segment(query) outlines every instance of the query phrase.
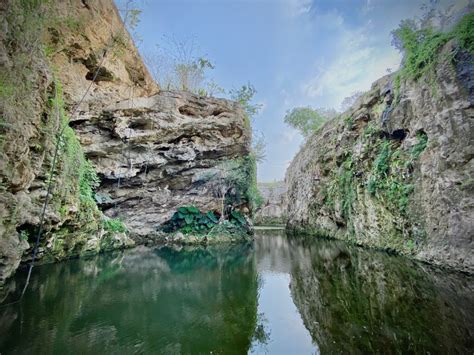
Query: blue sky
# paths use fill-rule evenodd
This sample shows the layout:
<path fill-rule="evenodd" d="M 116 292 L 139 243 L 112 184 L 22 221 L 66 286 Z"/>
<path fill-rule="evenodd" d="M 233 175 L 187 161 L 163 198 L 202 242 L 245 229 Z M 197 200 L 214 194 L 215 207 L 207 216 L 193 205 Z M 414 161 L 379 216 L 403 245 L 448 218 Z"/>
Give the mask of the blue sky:
<path fill-rule="evenodd" d="M 386 68 L 397 69 L 400 61 L 400 55 L 391 45 L 390 32 L 398 26 L 400 20 L 420 14 L 420 7 L 424 1 L 416 0 L 202 0 L 143 0 L 138 2 L 141 9 L 140 22 L 136 30 L 142 40 L 138 48 L 145 52 L 152 50 L 166 35 L 183 40 L 193 39 L 199 46 L 201 52 L 216 66 L 209 74 L 219 85 L 227 89 L 236 88 L 248 82 L 252 83 L 258 91 L 255 100 L 264 107 L 254 121 L 254 128 L 264 134 L 267 145 L 266 160 L 258 166 L 258 181 L 282 180 L 287 166 L 303 142 L 300 134 L 282 122 L 286 111 L 298 106 L 327 107 L 339 109 L 341 101 L 355 91 L 369 89 L 372 82 L 386 74 Z M 454 1 L 461 4 L 467 1 Z M 119 8 L 122 1 L 117 1 Z"/>

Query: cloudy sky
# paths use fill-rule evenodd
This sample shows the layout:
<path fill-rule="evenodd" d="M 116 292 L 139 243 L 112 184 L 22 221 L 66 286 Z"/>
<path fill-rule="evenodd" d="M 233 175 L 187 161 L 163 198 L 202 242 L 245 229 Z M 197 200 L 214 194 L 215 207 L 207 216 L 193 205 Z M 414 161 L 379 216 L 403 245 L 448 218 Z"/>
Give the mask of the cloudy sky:
<path fill-rule="evenodd" d="M 341 101 L 355 91 L 369 89 L 372 82 L 387 73 L 387 69 L 397 70 L 401 56 L 391 45 L 390 31 L 397 27 L 401 20 L 421 13 L 422 0 L 143 0 L 138 2 L 142 11 L 136 32 L 141 36 L 140 51 L 149 52 L 167 36 L 186 41 L 193 41 L 199 45 L 199 52 L 209 58 L 215 66 L 210 75 L 219 85 L 227 89 L 236 88 L 250 81 L 257 90 L 256 101 L 264 107 L 254 121 L 254 128 L 264 134 L 267 145 L 266 161 L 258 165 L 258 181 L 282 180 L 287 166 L 302 144 L 302 137 L 282 121 L 287 110 L 299 106 L 325 107 L 339 109 Z M 465 1 L 444 1 L 460 3 Z"/>

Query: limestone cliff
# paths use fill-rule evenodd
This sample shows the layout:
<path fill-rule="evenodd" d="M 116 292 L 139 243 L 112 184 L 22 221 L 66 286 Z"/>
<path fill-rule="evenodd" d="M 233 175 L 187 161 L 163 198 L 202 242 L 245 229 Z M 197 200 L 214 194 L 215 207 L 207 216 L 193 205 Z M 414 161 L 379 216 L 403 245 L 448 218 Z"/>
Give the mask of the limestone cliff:
<path fill-rule="evenodd" d="M 124 228 L 110 223 L 96 206 L 92 190 L 97 184 L 94 170 L 85 157 L 74 132 L 68 125 L 67 111 L 71 111 L 84 95 L 83 105 L 79 108 L 83 113 L 127 97 L 130 86 L 140 94 L 152 93 L 157 90 L 145 69 L 112 1 L 22 2 L 13 0 L 0 3 L 0 114 L 0 284 L 15 271 L 22 259 L 29 260 L 39 227 L 44 203 L 48 199 L 38 255 L 42 262 L 58 260 L 73 256 L 89 254 L 120 247 L 130 246 L 133 242 L 124 234 Z M 107 56 L 93 84 L 91 74 L 95 71 L 106 48 Z M 50 176 L 57 146 L 56 168 Z M 46 192 L 52 179 L 51 194 Z"/>
<path fill-rule="evenodd" d="M 262 205 L 256 212 L 254 218 L 254 223 L 262 225 L 271 225 L 286 224 L 286 186 L 284 182 L 280 181 L 281 182 L 263 183 L 259 183 L 258 188 L 263 199 Z"/>
<path fill-rule="evenodd" d="M 84 98 L 80 108 L 83 113 L 98 112 L 112 103 L 132 97 L 148 96 L 158 92 L 158 88 L 148 72 L 131 37 L 126 29 L 113 0 L 72 0 L 70 1 L 55 1 L 46 25 L 47 30 L 43 35 L 43 41 L 52 66 L 55 70 L 58 80 L 63 84 L 66 104 L 72 106 L 78 103 L 84 95 L 88 86 L 92 84 L 90 91 Z M 130 9 L 123 9 L 125 18 L 130 16 Z"/>
<path fill-rule="evenodd" d="M 220 166 L 224 163 L 249 155 L 251 136 L 251 130 L 243 110 L 239 104 L 224 99 L 204 98 L 190 93 L 163 91 L 153 96 L 123 101 L 110 106 L 98 116 L 84 118 L 80 116 L 73 124 L 86 154 L 96 168 L 102 182 L 97 191 L 101 206 L 107 215 L 121 218 L 139 242 L 144 237 L 152 238 L 160 225 L 171 217 L 178 207 L 185 205 L 194 205 L 204 211 L 219 210 L 221 202 L 214 189 Z"/>
<path fill-rule="evenodd" d="M 473 56 L 451 40 L 437 54 L 441 59 L 435 67 L 431 80 L 395 80 L 397 73 L 382 78 L 346 112 L 328 123 L 311 137 L 294 159 L 287 172 L 288 196 L 288 227 L 292 230 L 300 230 L 350 241 L 367 246 L 392 250 L 424 260 L 474 273 L 473 234 L 474 227 L 473 162 L 473 135 L 474 75 Z"/>
<path fill-rule="evenodd" d="M 49 196 L 38 256 L 41 263 L 133 245 L 132 235 L 140 243 L 180 206 L 194 204 L 201 208 L 212 209 L 219 203 L 215 196 L 213 175 L 223 162 L 244 160 L 248 153 L 251 136 L 249 124 L 240 106 L 231 101 L 199 97 L 186 93 L 160 92 L 148 73 L 126 29 L 112 0 L 75 0 L 60 2 L 22 2 L 11 0 L 0 4 L 0 177 L 0 284 L 14 272 L 21 262 L 29 260 L 39 227 L 41 212 L 47 195 Z M 50 176 L 56 147 L 59 147 L 56 167 Z M 46 192 L 51 180 L 53 181 L 51 195 Z"/>

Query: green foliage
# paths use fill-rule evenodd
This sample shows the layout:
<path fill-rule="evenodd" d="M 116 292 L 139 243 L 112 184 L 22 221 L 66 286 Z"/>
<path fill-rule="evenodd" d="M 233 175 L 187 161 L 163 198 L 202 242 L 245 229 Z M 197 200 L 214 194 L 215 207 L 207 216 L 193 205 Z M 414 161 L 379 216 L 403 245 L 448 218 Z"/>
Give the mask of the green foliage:
<path fill-rule="evenodd" d="M 340 191 L 343 197 L 342 202 L 342 214 L 343 218 L 347 218 L 350 216 L 352 209 L 352 205 L 355 199 L 355 192 L 353 184 L 353 175 L 354 177 L 353 163 L 351 157 L 348 157 L 342 165 L 342 170 L 340 173 L 338 183 Z"/>
<path fill-rule="evenodd" d="M 65 112 L 62 89 L 61 85 L 56 79 L 54 94 L 50 100 L 50 107 L 49 122 L 54 122 L 59 113 L 59 126 L 55 133 L 55 127 L 45 127 L 44 129 L 50 136 L 55 134 L 59 147 L 58 161 L 54 174 L 51 178 L 54 180 L 55 188 L 53 192 L 52 203 L 62 216 L 65 210 L 65 206 L 75 203 L 79 204 L 79 210 L 76 216 L 77 220 L 83 223 L 92 223 L 91 227 L 100 215 L 100 213 L 95 202 L 94 189 L 98 187 L 100 181 L 93 166 L 86 158 L 79 141 L 75 134 L 74 130 L 69 126 L 69 119 Z"/>
<path fill-rule="evenodd" d="M 257 183 L 257 159 L 256 154 L 252 153 L 241 160 L 241 177 L 236 183 L 237 189 L 238 187 L 238 192 L 249 205 L 251 211 L 254 211 L 262 205 L 264 201 L 258 188 Z"/>
<path fill-rule="evenodd" d="M 393 87 L 394 85 L 394 98 L 393 100 L 396 105 L 399 102 L 400 98 L 401 80 L 402 76 L 400 71 L 398 71 L 394 76 L 394 82 Z"/>
<path fill-rule="evenodd" d="M 285 123 L 298 130 L 305 137 L 309 136 L 320 128 L 325 122 L 334 117 L 335 117 L 336 113 L 334 110 L 322 109 L 314 109 L 310 107 L 298 107 L 291 110 L 288 110 L 284 118 Z"/>
<path fill-rule="evenodd" d="M 334 206 L 335 201 L 341 201 L 341 216 L 346 219 L 350 217 L 352 209 L 352 205 L 355 199 L 356 195 L 354 187 L 354 164 L 351 156 L 348 156 L 342 164 L 337 172 L 335 171 L 332 176 L 330 181 L 330 185 L 326 193 L 325 201 L 327 205 Z"/>
<path fill-rule="evenodd" d="M 29 237 L 29 232 L 27 230 L 23 230 L 21 231 L 19 236 L 20 240 L 24 241 L 28 241 Z"/>
<path fill-rule="evenodd" d="M 411 156 L 414 160 L 418 159 L 421 154 L 425 149 L 428 143 L 428 137 L 425 132 L 420 132 L 417 134 L 417 138 L 418 142 L 412 147 L 411 153 L 410 151 Z"/>
<path fill-rule="evenodd" d="M 417 80 L 428 74 L 433 76 L 435 65 L 440 61 L 439 52 L 440 48 L 447 42 L 452 39 L 456 39 L 461 47 L 474 54 L 474 13 L 466 15 L 450 32 L 445 32 L 437 31 L 429 27 L 420 27 L 412 20 L 406 20 L 401 23 L 398 29 L 392 32 L 393 40 L 393 44 L 404 53 L 403 65 L 399 72 L 399 78 L 396 80 L 405 79 Z M 397 88 L 398 83 L 395 89 L 395 93 L 397 93 Z"/>
<path fill-rule="evenodd" d="M 453 35 L 458 41 L 459 45 L 463 48 L 467 50 L 472 54 L 474 54 L 474 12 L 463 17 L 456 26 L 453 31 Z"/>
<path fill-rule="evenodd" d="M 216 180 L 217 188 L 222 191 L 218 194 L 225 197 L 225 210 L 237 205 L 247 204 L 251 212 L 254 211 L 263 204 L 263 199 L 257 186 L 257 180 L 256 176 L 257 166 L 257 158 L 252 152 L 245 157 L 222 163 L 217 167 L 219 171 L 218 175 L 211 176 L 210 179 Z"/>
<path fill-rule="evenodd" d="M 104 219 L 103 222 L 103 228 L 107 231 L 114 232 L 123 233 L 127 232 L 127 229 L 124 223 L 119 219 L 110 218 L 108 219 Z"/>
<path fill-rule="evenodd" d="M 176 231 L 180 231 L 185 234 L 191 233 L 196 234 L 205 234 L 219 222 L 218 216 L 212 211 L 204 213 L 194 206 L 184 206 L 178 208 L 178 211 L 174 213 L 171 219 L 162 225 L 162 230 L 168 233 Z"/>
<path fill-rule="evenodd" d="M 415 248 L 415 244 L 413 240 L 408 240 L 406 243 L 406 245 L 407 249 L 412 250 L 416 249 Z"/>
<path fill-rule="evenodd" d="M 247 224 L 247 222 L 245 218 L 239 211 L 235 210 L 233 210 L 230 215 L 229 221 L 239 226 L 246 226 Z"/>
<path fill-rule="evenodd" d="M 447 34 L 434 31 L 430 29 L 415 30 L 407 26 L 404 26 L 396 30 L 394 34 L 399 37 L 403 44 L 403 48 L 405 55 L 401 72 L 404 77 L 416 80 L 418 79 L 428 72 L 431 72 L 438 61 L 438 51 L 450 38 Z"/>
<path fill-rule="evenodd" d="M 256 115 L 263 106 L 259 104 L 252 104 L 251 102 L 257 92 L 255 88 L 251 83 L 246 83 L 248 84 L 243 85 L 238 89 L 233 89 L 229 92 L 231 99 L 240 103 L 249 117 L 252 117 Z"/>
<path fill-rule="evenodd" d="M 409 175 L 406 171 L 406 166 L 405 162 L 409 160 L 409 157 L 402 153 L 399 147 L 394 149 L 393 143 L 388 140 L 384 140 L 378 147 L 378 154 L 374 160 L 371 173 L 366 184 L 369 193 L 386 201 L 388 206 L 395 206 L 399 213 L 406 215 L 408 211 L 409 197 L 414 190 L 414 186 L 408 182 Z"/>
<path fill-rule="evenodd" d="M 220 220 L 218 213 L 213 211 L 202 212 L 194 206 L 184 206 L 178 208 L 171 218 L 161 226 L 161 230 L 167 233 L 179 231 L 185 234 L 191 234 L 197 236 L 203 236 L 216 235 L 220 233 L 242 234 L 243 231 L 247 231 L 249 228 L 246 218 L 238 210 L 232 210 L 226 220 Z"/>
<path fill-rule="evenodd" d="M 390 141 L 386 140 L 384 140 L 381 146 L 381 148 L 379 153 L 374 162 L 374 170 L 376 174 L 376 175 L 380 176 L 386 174 L 388 171 L 390 166 L 389 166 L 391 155 L 392 154 Z"/>
<path fill-rule="evenodd" d="M 366 140 L 380 132 L 380 126 L 374 122 L 373 121 L 368 123 L 363 132 L 363 138 Z"/>
<path fill-rule="evenodd" d="M 345 127 L 349 130 L 352 130 L 354 124 L 354 120 L 353 120 L 352 116 L 346 116 L 344 119 L 344 123 Z"/>

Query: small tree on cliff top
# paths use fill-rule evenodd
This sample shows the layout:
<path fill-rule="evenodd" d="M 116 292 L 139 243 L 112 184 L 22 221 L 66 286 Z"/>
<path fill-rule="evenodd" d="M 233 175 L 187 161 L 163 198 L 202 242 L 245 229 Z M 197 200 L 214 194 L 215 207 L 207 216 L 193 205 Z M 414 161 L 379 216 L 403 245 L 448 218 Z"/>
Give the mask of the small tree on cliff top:
<path fill-rule="evenodd" d="M 229 91 L 230 97 L 231 99 L 240 103 L 243 107 L 248 116 L 251 118 L 258 114 L 263 105 L 257 103 L 253 104 L 251 102 L 257 92 L 255 88 L 252 84 L 248 82 L 247 84 L 243 85 L 237 89 L 233 89 Z"/>
<path fill-rule="evenodd" d="M 291 110 L 288 110 L 284 118 L 284 122 L 296 129 L 306 138 L 321 127 L 324 123 L 333 118 L 338 114 L 334 109 L 314 109 L 308 106 L 309 107 L 298 107 Z"/>

